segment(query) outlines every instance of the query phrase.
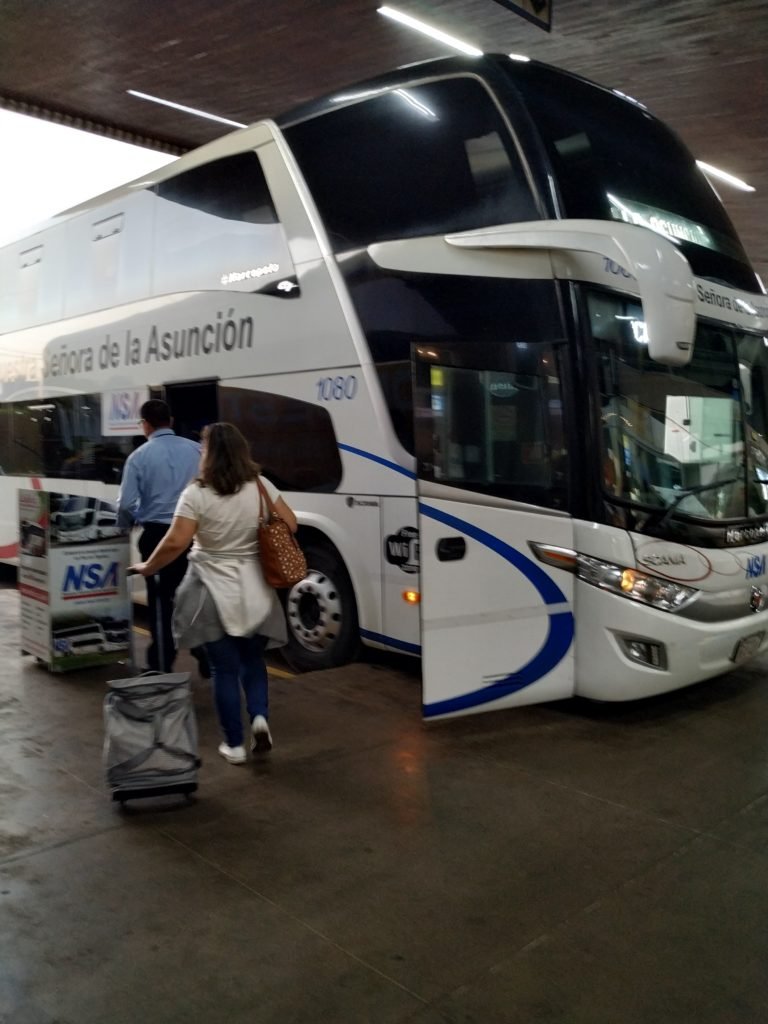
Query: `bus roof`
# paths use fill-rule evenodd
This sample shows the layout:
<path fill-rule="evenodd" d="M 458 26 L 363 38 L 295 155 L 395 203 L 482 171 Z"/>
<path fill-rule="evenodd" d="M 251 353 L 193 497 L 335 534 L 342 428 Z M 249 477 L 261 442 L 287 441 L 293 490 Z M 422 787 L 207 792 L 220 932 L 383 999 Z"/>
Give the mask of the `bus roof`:
<path fill-rule="evenodd" d="M 274 123 L 282 129 L 340 108 L 347 97 L 350 104 L 364 98 L 366 94 L 394 87 L 405 79 L 411 79 L 433 74 L 438 76 L 464 72 L 481 73 L 492 78 L 499 73 L 500 65 L 505 65 L 507 77 L 511 66 L 516 65 L 522 75 L 527 64 L 547 71 L 558 78 L 577 79 L 599 89 L 603 87 L 570 72 L 536 61 L 525 62 L 515 61 L 502 54 L 487 54 L 480 57 L 453 56 L 435 58 L 406 65 L 370 79 L 359 81 L 293 108 L 274 119 Z M 260 127 L 269 121 L 262 118 L 248 126 L 222 135 L 151 172 L 108 191 L 93 196 L 74 206 L 65 209 L 29 229 L 22 230 L 17 238 L 7 240 L 4 245 L 14 244 L 82 213 L 154 185 L 210 160 L 242 151 L 263 141 Z"/>
<path fill-rule="evenodd" d="M 508 81 L 510 73 L 524 75 L 528 66 L 551 74 L 555 79 L 576 80 L 609 93 L 613 90 L 576 74 L 542 62 L 520 58 L 516 59 L 504 54 L 485 54 L 479 57 L 460 56 L 440 57 L 405 65 L 379 76 L 355 83 L 295 107 L 275 118 L 276 125 L 283 129 L 340 108 L 346 102 L 353 103 L 377 92 L 393 88 L 404 81 L 434 76 L 438 77 L 459 73 L 478 73 L 491 78 L 495 77 L 503 66 Z"/>

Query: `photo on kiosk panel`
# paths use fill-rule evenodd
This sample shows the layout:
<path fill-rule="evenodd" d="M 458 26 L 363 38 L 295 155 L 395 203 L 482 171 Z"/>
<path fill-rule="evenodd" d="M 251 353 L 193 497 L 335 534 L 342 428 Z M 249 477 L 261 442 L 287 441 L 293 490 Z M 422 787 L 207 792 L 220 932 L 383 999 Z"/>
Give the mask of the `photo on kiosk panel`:
<path fill-rule="evenodd" d="M 79 656 L 112 654 L 116 652 L 122 652 L 128 649 L 130 634 L 130 621 L 126 618 L 121 619 L 110 616 L 90 616 L 81 614 L 56 616 L 51 623 L 51 640 L 55 660 L 60 661 Z"/>
<path fill-rule="evenodd" d="M 20 523 L 20 550 L 22 554 L 40 558 L 44 558 L 47 553 L 47 532 L 45 526 L 38 522 L 23 519 Z"/>
<path fill-rule="evenodd" d="M 124 536 L 124 531 L 117 525 L 117 509 L 114 503 L 98 498 L 64 494 L 51 494 L 50 528 L 50 541 L 52 546 L 59 546 L 75 544 L 96 543 Z"/>

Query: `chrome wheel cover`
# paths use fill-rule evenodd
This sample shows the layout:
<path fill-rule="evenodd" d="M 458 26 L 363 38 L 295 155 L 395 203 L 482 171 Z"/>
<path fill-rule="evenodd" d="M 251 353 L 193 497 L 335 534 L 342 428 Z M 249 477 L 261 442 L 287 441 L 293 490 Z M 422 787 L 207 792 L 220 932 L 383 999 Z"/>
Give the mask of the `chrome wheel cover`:
<path fill-rule="evenodd" d="M 305 579 L 291 588 L 286 598 L 286 613 L 289 630 L 301 646 L 310 652 L 319 653 L 327 650 L 336 642 L 343 624 L 343 609 L 338 587 L 328 575 L 317 570 L 310 569 Z"/>

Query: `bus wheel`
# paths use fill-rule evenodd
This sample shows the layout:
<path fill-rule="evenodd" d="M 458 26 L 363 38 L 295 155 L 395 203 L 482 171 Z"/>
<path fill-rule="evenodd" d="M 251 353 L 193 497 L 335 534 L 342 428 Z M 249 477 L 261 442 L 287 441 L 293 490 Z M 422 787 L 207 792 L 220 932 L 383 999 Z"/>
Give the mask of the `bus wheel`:
<path fill-rule="evenodd" d="M 288 591 L 285 598 L 285 609 L 288 628 L 288 644 L 283 649 L 284 658 L 293 669 L 303 672 L 343 665 L 354 659 L 359 645 L 357 609 L 351 582 L 340 556 L 331 546 L 315 542 L 303 546 L 308 568 L 307 577 Z"/>

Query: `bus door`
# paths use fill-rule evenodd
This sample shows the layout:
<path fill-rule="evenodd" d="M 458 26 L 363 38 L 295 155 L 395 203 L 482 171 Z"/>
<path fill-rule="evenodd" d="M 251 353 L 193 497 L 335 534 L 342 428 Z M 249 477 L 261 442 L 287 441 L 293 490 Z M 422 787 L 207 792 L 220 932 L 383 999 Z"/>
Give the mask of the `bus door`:
<path fill-rule="evenodd" d="M 164 387 L 162 393 L 152 397 L 162 397 L 169 405 L 173 419 L 173 428 L 177 434 L 199 442 L 203 427 L 218 420 L 217 382 L 213 380 L 198 381 L 169 384 Z"/>
<path fill-rule="evenodd" d="M 574 691 L 573 624 L 573 574 L 539 560 L 532 545 L 545 546 L 551 560 L 573 548 L 573 523 L 566 511 L 566 459 L 558 376 L 551 344 L 471 344 L 415 344 L 412 349 L 420 545 L 423 701 L 424 718 L 467 714 L 569 697 Z"/>

